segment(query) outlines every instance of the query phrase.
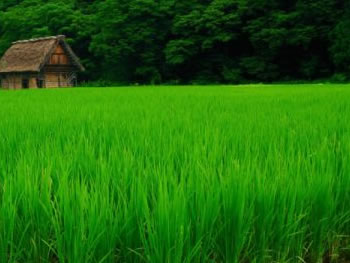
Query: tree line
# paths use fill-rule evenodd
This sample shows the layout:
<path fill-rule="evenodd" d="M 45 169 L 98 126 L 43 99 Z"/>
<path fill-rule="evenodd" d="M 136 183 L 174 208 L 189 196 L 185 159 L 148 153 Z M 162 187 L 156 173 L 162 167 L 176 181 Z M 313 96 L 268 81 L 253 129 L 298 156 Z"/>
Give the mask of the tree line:
<path fill-rule="evenodd" d="M 184 83 L 234 83 L 257 82 L 306 81 L 325 79 L 337 81 L 346 81 L 350 75 L 350 2 L 342 0 L 0 0 L 0 54 L 3 54 L 13 41 L 30 38 L 62 34 L 68 36 L 68 41 L 81 59 L 87 70 L 81 77 L 87 81 L 97 81 L 109 83 L 167 83 L 171 84 Z"/>

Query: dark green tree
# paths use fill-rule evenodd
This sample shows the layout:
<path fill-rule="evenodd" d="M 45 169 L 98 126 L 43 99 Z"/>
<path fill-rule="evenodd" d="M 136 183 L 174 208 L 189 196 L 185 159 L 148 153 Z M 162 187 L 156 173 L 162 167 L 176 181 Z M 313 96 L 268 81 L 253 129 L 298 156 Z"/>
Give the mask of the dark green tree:
<path fill-rule="evenodd" d="M 350 12 L 349 3 L 339 0 L 172 0 L 9 0 L 2 0 L 0 4 L 0 51 L 2 55 L 14 40 L 52 35 L 64 34 L 87 68 L 87 72 L 82 77 L 86 80 L 121 83 L 233 83 L 259 81 L 270 82 L 274 81 L 326 79 L 334 76 L 339 80 L 345 80 L 350 74 L 350 30 Z"/>

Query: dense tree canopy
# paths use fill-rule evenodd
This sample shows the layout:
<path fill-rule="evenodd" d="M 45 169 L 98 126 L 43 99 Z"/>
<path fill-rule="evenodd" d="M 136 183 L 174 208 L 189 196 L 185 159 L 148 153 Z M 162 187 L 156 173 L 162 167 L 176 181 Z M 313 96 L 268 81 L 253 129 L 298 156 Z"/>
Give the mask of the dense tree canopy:
<path fill-rule="evenodd" d="M 234 83 L 257 81 L 262 82 L 323 79 L 346 80 L 350 75 L 350 5 L 341 0 L 147 0 L 1 0 L 0 4 L 0 53 L 3 54 L 13 41 L 35 37 L 64 34 L 88 70 L 82 77 L 88 81 L 101 80 L 108 82 L 123 83 Z"/>

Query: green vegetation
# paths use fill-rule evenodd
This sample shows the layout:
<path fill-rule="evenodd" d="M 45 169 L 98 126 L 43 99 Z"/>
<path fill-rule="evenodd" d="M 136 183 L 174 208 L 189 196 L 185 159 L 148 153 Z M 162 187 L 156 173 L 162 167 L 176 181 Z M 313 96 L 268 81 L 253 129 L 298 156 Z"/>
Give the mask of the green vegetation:
<path fill-rule="evenodd" d="M 117 262 L 181 263 L 186 262 L 346 262 L 350 256 L 350 85 L 297 85 L 293 86 L 140 87 L 136 88 L 94 89 L 30 90 L 0 93 L 0 262 L 58 262 L 62 263 Z"/>
<path fill-rule="evenodd" d="M 104 85 L 115 83 L 169 83 L 191 83 L 198 84 L 229 83 L 274 82 L 300 80 L 309 81 L 321 79 L 328 79 L 334 82 L 343 82 L 350 78 L 350 1 L 340 0 L 156 0 L 0 0 L 0 55 L 4 53 L 12 41 L 50 35 L 65 34 L 73 48 L 82 59 L 87 71 L 83 78 L 88 81 L 100 81 Z"/>

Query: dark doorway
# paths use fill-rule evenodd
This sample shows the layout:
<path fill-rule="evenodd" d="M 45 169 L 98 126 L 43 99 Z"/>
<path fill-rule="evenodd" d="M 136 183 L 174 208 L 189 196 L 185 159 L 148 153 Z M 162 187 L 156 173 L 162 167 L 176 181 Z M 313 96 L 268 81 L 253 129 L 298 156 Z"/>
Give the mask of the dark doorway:
<path fill-rule="evenodd" d="M 44 81 L 41 79 L 36 79 L 38 89 L 39 88 L 43 88 L 44 86 Z"/>
<path fill-rule="evenodd" d="M 29 87 L 29 80 L 27 79 L 22 79 L 22 88 L 24 89 L 28 89 Z"/>

